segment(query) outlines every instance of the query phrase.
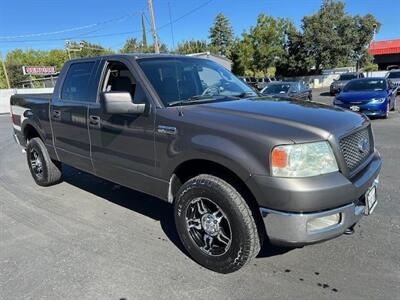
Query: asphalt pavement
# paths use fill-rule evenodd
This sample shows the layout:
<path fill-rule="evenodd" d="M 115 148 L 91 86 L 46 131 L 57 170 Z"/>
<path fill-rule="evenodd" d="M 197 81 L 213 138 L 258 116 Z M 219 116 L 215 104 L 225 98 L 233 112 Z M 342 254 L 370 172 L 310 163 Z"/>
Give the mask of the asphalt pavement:
<path fill-rule="evenodd" d="M 265 245 L 260 254 L 250 265 L 236 273 L 225 275 L 215 273 L 203 268 L 190 259 L 183 250 L 174 228 L 171 206 L 162 201 L 81 172 L 70 167 L 65 167 L 64 181 L 56 186 L 43 188 L 36 185 L 30 175 L 25 157 L 11 135 L 10 116 L 0 115 L 0 299 L 254 299 L 400 299 L 400 113 L 392 111 L 388 120 L 372 120 L 377 147 L 383 158 L 383 165 L 378 193 L 378 205 L 371 216 L 364 217 L 356 227 L 354 235 L 345 235 L 330 241 L 297 249 L 286 249 Z M 332 98 L 325 92 L 316 90 L 314 94 L 314 100 L 331 104 Z"/>

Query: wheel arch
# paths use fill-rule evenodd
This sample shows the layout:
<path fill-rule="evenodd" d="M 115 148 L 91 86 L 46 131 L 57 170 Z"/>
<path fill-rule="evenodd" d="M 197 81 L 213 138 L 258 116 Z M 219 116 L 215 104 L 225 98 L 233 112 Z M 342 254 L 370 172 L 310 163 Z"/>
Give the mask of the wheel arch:
<path fill-rule="evenodd" d="M 238 191 L 249 206 L 252 211 L 255 221 L 259 230 L 260 240 L 263 240 L 266 234 L 258 204 L 254 194 L 246 183 L 246 178 L 242 178 L 227 166 L 210 160 L 202 159 L 191 159 L 178 164 L 170 178 L 168 197 L 168 202 L 173 203 L 180 188 L 186 181 L 201 174 L 207 174 L 219 177 L 234 187 Z"/>

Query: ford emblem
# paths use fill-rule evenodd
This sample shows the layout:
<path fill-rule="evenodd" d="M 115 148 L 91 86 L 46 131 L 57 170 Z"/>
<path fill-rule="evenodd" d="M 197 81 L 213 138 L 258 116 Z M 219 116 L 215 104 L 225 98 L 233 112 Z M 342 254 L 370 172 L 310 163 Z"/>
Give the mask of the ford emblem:
<path fill-rule="evenodd" d="M 358 148 L 360 152 L 360 153 L 364 153 L 368 151 L 369 145 L 369 144 L 367 139 L 363 139 L 361 140 L 360 140 L 358 144 Z"/>

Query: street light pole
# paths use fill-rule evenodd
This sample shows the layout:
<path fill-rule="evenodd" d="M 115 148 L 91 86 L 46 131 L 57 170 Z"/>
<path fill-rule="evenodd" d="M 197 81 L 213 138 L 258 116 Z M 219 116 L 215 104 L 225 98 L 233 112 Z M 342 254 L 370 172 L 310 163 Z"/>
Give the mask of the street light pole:
<path fill-rule="evenodd" d="M 0 52 L 0 59 L 2 63 L 3 70 L 4 72 L 7 85 L 8 89 L 10 89 L 11 88 L 7 72 L 6 66 L 2 56 L 1 50 Z"/>
<path fill-rule="evenodd" d="M 147 0 L 150 17 L 151 27 L 152 34 L 155 53 L 160 53 L 159 48 L 157 35 L 156 30 L 154 15 L 153 11 L 152 0 Z"/>

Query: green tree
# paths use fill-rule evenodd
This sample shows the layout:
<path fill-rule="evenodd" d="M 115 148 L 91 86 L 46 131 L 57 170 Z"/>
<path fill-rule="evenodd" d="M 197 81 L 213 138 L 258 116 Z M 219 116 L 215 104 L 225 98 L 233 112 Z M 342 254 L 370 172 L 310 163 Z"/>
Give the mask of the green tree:
<path fill-rule="evenodd" d="M 238 56 L 232 56 L 234 64 L 233 68 L 235 72 L 241 72 L 238 74 L 268 74 L 268 68 L 275 67 L 285 54 L 284 43 L 285 45 L 285 29 L 287 26 L 287 21 L 280 18 L 273 18 L 262 13 L 258 16 L 256 25 L 250 28 L 249 32 L 244 32 L 242 35 L 242 41 L 235 43 L 234 49 L 236 50 Z"/>
<path fill-rule="evenodd" d="M 142 47 L 136 38 L 131 38 L 127 39 L 124 45 L 120 50 L 120 53 L 130 53 L 141 52 L 142 48 Z"/>
<path fill-rule="evenodd" d="M 233 30 L 228 19 L 220 12 L 216 17 L 213 24 L 209 30 L 210 46 L 213 52 L 223 56 L 230 57 L 231 52 L 234 39 Z"/>
<path fill-rule="evenodd" d="M 304 44 L 304 37 L 302 33 L 296 29 L 295 25 L 291 21 L 287 21 L 285 32 L 285 52 L 282 56 L 277 62 L 276 66 L 278 70 L 276 70 L 279 75 L 288 76 L 305 75 L 309 73 L 313 65 L 313 60 Z"/>
<path fill-rule="evenodd" d="M 345 5 L 343 1 L 329 0 L 324 0 L 319 11 L 313 15 L 304 17 L 302 21 L 303 23 L 304 47 L 308 50 L 310 55 L 313 59 L 317 73 L 324 68 L 330 68 L 348 65 L 354 65 L 356 61 L 365 61 L 365 57 L 368 45 L 372 38 L 374 24 L 377 24 L 379 30 L 379 24 L 375 18 L 369 14 L 363 17 L 357 16 L 353 17 L 345 13 Z"/>
<path fill-rule="evenodd" d="M 204 40 L 191 40 L 187 41 L 184 41 L 180 43 L 179 42 L 175 51 L 176 52 L 180 54 L 189 54 L 194 53 L 205 52 L 209 50 L 208 43 Z"/>

